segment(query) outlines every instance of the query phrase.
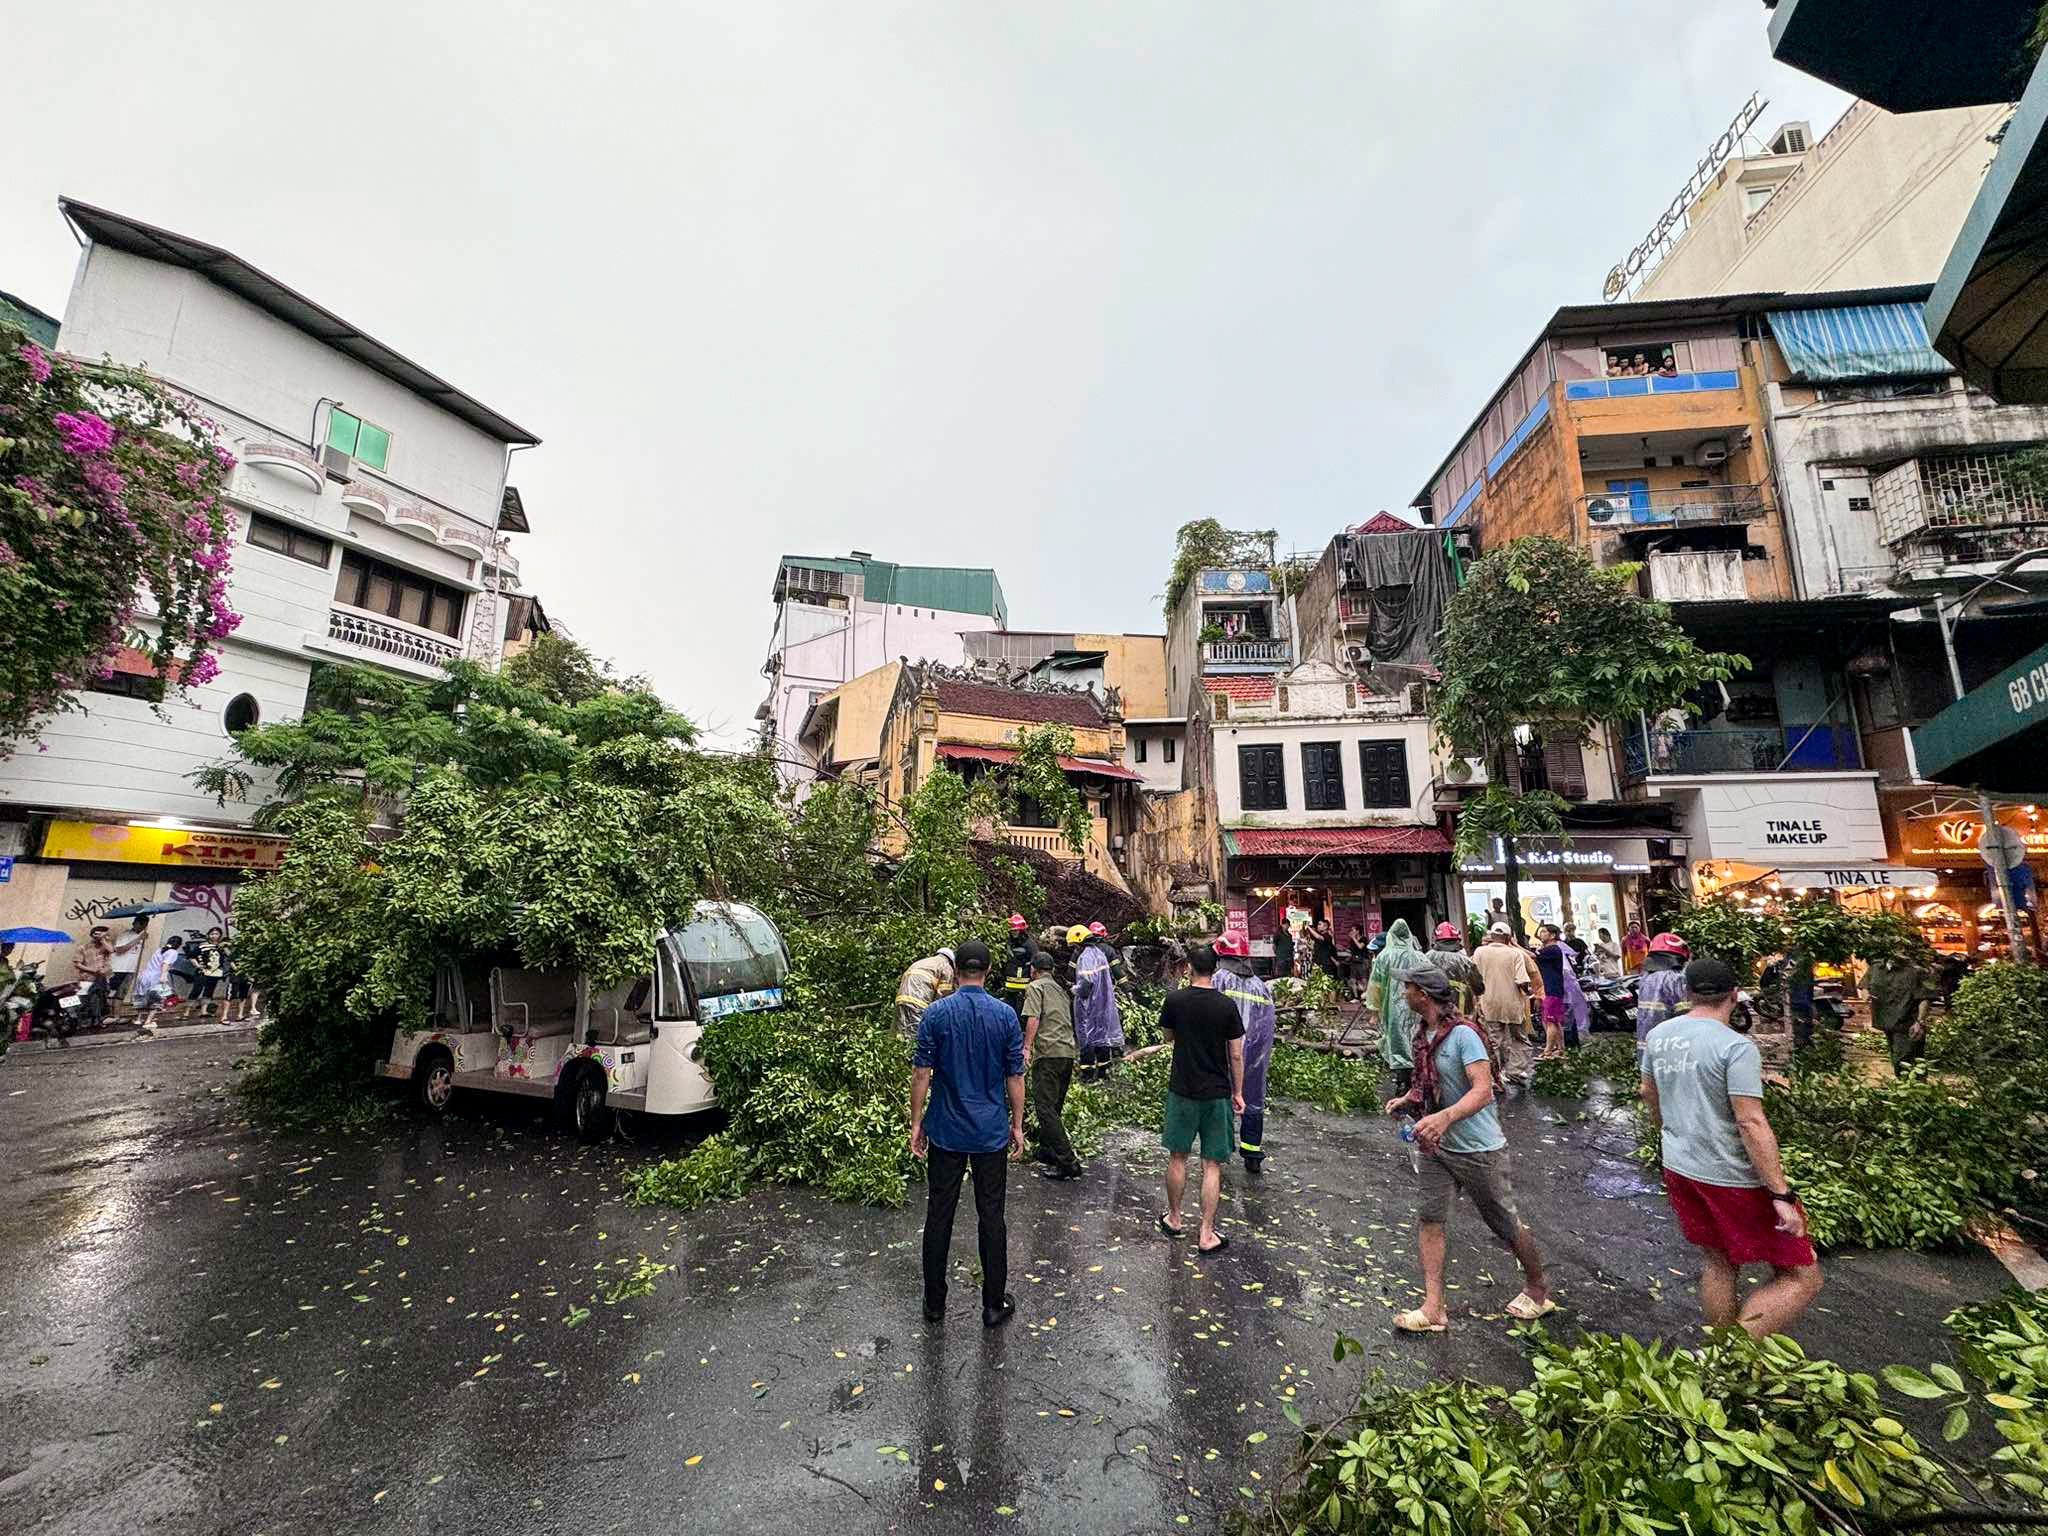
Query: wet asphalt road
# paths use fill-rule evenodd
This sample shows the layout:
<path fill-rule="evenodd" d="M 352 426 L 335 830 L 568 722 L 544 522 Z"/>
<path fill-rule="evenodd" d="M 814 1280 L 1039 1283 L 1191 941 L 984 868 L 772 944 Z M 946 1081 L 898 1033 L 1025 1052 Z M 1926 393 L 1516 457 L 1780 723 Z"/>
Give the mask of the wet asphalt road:
<path fill-rule="evenodd" d="M 956 1232 L 954 1317 L 931 1331 L 917 1310 L 920 1209 L 871 1212 L 785 1191 L 690 1215 L 629 1206 L 618 1191 L 647 1146 L 582 1147 L 521 1104 L 462 1105 L 442 1124 L 405 1118 L 364 1137 L 269 1137 L 242 1123 L 227 1089 L 240 1036 L 25 1056 L 0 1062 L 0 1120 L 10 1161 L 0 1232 L 0 1530 L 46 1533 L 538 1532 L 1089 1531 L 1215 1529 L 1224 1511 L 1279 1477 L 1292 1439 L 1282 1399 L 1322 1417 L 1352 1400 L 1362 1369 L 1414 1384 L 1442 1371 L 1520 1382 L 1527 1370 L 1498 1310 L 1517 1290 L 1513 1265 L 1466 1206 L 1451 1221 L 1452 1332 L 1420 1341 L 1391 1334 L 1390 1317 L 1417 1295 L 1404 1154 L 1386 1123 L 1285 1111 L 1269 1123 L 1266 1176 L 1226 1175 L 1227 1254 L 1202 1259 L 1153 1232 L 1161 1154 L 1137 1136 L 1073 1186 L 1012 1172 L 1009 1216 L 1017 1322 L 986 1336 L 972 1307 L 972 1199 Z M 1511 1111 L 1518 1191 L 1573 1324 L 1684 1339 L 1695 1325 L 1688 1252 L 1614 1126 L 1519 1102 Z M 1944 1356 L 1943 1314 L 2006 1283 L 1997 1263 L 1976 1253 L 1839 1257 L 1800 1338 L 1810 1350 L 1861 1367 Z M 643 1259 L 673 1266 L 649 1295 L 606 1301 Z M 1340 1328 L 1367 1343 L 1366 1359 L 1332 1368 L 1329 1341 Z"/>

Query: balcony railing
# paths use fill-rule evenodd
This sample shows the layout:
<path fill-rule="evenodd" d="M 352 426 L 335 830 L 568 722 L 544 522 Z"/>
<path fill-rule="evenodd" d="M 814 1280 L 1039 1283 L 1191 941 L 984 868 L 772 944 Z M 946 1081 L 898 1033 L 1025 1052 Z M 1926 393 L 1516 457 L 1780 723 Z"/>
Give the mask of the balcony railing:
<path fill-rule="evenodd" d="M 1013 845 L 1047 853 L 1065 861 L 1076 861 L 1080 859 L 1059 829 L 1011 825 L 1001 828 L 1001 840 Z"/>
<path fill-rule="evenodd" d="M 1630 489 L 1590 493 L 1579 499 L 1586 527 L 1595 535 L 1659 531 L 1663 529 L 1722 526 L 1755 521 L 1763 515 L 1766 505 L 1762 486 L 1753 484 L 1705 486 L 1681 489 Z"/>
<path fill-rule="evenodd" d="M 1856 731 L 1843 725 L 1782 725 L 1752 728 L 1728 727 L 1678 730 L 1633 728 L 1623 736 L 1623 776 L 1635 781 L 1654 776 L 1684 776 L 1861 769 L 1862 765 Z"/>
<path fill-rule="evenodd" d="M 424 665 L 438 667 L 461 656 L 461 647 L 457 641 L 384 620 L 350 609 L 337 607 L 331 609 L 328 632 L 330 639 L 355 648 Z"/>
<path fill-rule="evenodd" d="M 1205 666 L 1263 669 L 1277 669 L 1285 665 L 1290 657 L 1288 641 L 1276 639 L 1239 639 L 1204 643 L 1202 653 Z"/>
<path fill-rule="evenodd" d="M 1737 370 L 1709 370 L 1669 375 L 1632 375 L 1565 381 L 1565 398 L 1570 401 L 1623 398 L 1739 389 L 1742 384 Z"/>
<path fill-rule="evenodd" d="M 1374 609 L 1372 598 L 1368 595 L 1338 594 L 1338 614 L 1340 623 L 1364 625 L 1372 621 Z"/>

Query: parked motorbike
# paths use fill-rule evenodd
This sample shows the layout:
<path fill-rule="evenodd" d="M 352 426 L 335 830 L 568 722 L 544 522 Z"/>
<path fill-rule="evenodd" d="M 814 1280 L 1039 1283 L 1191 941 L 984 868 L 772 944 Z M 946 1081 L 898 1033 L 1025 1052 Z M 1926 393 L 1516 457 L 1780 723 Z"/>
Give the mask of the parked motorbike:
<path fill-rule="evenodd" d="M 50 1038 L 64 1044 L 77 1027 L 81 1001 L 79 985 L 75 982 L 47 988 L 43 983 L 41 963 L 31 963 L 18 970 L 0 998 L 0 1012 L 4 1012 L 5 1028 L 9 1039 Z"/>
<path fill-rule="evenodd" d="M 1589 1010 L 1589 1029 L 1594 1032 L 1634 1032 L 1637 1001 L 1637 975 L 1626 975 L 1621 977 L 1592 982 L 1586 988 Z"/>

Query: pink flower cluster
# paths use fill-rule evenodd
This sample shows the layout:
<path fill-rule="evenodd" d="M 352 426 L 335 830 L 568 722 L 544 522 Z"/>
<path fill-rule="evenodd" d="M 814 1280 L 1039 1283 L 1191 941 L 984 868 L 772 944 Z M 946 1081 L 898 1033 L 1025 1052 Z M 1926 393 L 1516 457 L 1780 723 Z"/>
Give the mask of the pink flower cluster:
<path fill-rule="evenodd" d="M 47 357 L 41 348 L 33 342 L 24 342 L 18 349 L 18 355 L 23 359 L 34 382 L 39 385 L 47 382 L 51 376 L 52 369 Z"/>
<path fill-rule="evenodd" d="M 111 449 L 115 438 L 115 429 L 110 423 L 90 412 L 60 413 L 53 418 L 53 424 L 63 440 L 62 446 L 66 452 L 85 457 L 102 455 Z"/>

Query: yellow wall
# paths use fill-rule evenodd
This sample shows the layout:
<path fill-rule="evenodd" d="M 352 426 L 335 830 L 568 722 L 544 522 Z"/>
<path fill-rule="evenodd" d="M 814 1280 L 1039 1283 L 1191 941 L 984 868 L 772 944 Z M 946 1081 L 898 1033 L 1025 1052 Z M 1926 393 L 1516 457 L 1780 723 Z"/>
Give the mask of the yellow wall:
<path fill-rule="evenodd" d="M 1075 649 L 1104 652 L 1105 684 L 1121 690 L 1122 712 L 1126 718 L 1162 717 L 1168 714 L 1167 695 L 1166 640 L 1164 635 L 1076 634 Z"/>
<path fill-rule="evenodd" d="M 884 723 L 887 719 L 902 668 L 901 662 L 891 662 L 875 668 L 833 690 L 823 698 L 838 700 L 837 717 L 827 749 L 833 765 L 879 756 Z"/>

